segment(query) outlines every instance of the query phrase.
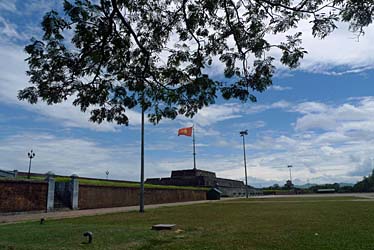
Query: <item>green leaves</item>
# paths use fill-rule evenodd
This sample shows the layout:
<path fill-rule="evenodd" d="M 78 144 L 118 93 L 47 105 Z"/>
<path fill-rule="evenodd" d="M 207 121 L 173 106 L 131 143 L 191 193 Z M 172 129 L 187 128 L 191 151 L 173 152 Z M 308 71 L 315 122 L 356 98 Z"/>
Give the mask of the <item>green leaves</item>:
<path fill-rule="evenodd" d="M 322 39 L 324 38 L 336 29 L 337 27 L 335 24 L 335 22 L 339 20 L 337 15 L 331 15 L 329 16 L 316 14 L 316 19 L 312 21 L 313 25 L 312 29 L 312 33 L 314 37 L 318 37 Z"/>
<path fill-rule="evenodd" d="M 299 62 L 304 56 L 304 54 L 308 53 L 301 47 L 299 46 L 302 42 L 300 38 L 302 34 L 300 31 L 292 36 L 287 36 L 287 41 L 286 43 L 282 43 L 279 47 L 283 52 L 281 59 L 280 58 L 281 62 L 291 68 L 295 68 L 299 66 Z"/>
<path fill-rule="evenodd" d="M 339 14 L 340 14 L 343 21 L 350 23 L 350 29 L 355 32 L 363 33 L 363 28 L 368 26 L 372 23 L 373 19 L 374 11 L 374 4 L 372 0 L 353 0 L 349 1 L 345 1 L 341 3 L 344 7 Z"/>
<path fill-rule="evenodd" d="M 63 40 L 64 38 L 60 31 L 62 31 L 70 28 L 69 24 L 63 19 L 59 16 L 57 12 L 52 10 L 45 15 L 42 22 L 42 26 L 45 33 L 43 39 L 47 40 L 54 39 L 59 40 Z"/>
<path fill-rule="evenodd" d="M 301 60 L 307 52 L 302 48 L 302 33 L 297 30 L 300 21 L 307 20 L 312 24 L 312 33 L 315 37 L 324 38 L 336 29 L 336 22 L 341 20 L 349 23 L 352 31 L 363 34 L 363 28 L 371 24 L 374 10 L 373 0 L 303 0 L 294 5 L 291 0 L 251 0 L 247 1 L 225 0 L 140 0 L 136 1 L 110 0 L 91 1 L 87 0 L 64 0 L 64 13 L 60 15 L 53 10 L 45 14 L 42 24 L 44 35 L 40 40 L 33 39 L 25 49 L 29 56 L 26 60 L 29 66 L 28 73 L 32 86 L 20 91 L 18 98 L 35 104 L 39 99 L 53 105 L 73 97 L 73 104 L 79 106 L 83 112 L 90 112 L 92 121 L 99 123 L 105 121 L 128 125 L 127 109 L 145 108 L 151 122 L 157 123 L 164 118 L 174 119 L 178 115 L 193 117 L 200 109 L 213 103 L 219 95 L 228 100 L 233 98 L 242 101 L 257 101 L 254 93 L 265 91 L 272 83 L 276 60 L 292 69 L 298 67 Z M 269 35 L 280 34 L 296 29 L 296 34 L 279 38 L 277 43 L 272 43 Z"/>

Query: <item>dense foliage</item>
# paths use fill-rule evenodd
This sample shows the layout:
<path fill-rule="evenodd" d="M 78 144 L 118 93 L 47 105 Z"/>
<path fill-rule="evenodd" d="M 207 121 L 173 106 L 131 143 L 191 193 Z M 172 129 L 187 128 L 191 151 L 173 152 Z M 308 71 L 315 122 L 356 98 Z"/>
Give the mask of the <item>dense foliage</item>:
<path fill-rule="evenodd" d="M 353 189 L 354 192 L 374 192 L 374 169 L 371 174 L 372 175 L 367 176 L 367 177 L 365 176 L 362 181 L 357 182 L 354 186 Z"/>
<path fill-rule="evenodd" d="M 321 185 L 313 184 L 307 184 L 303 186 L 294 187 L 294 186 L 290 187 L 287 183 L 283 186 L 280 186 L 277 184 L 262 189 L 264 193 L 264 194 L 268 194 L 297 193 L 301 194 L 310 193 L 318 193 L 320 189 L 332 189 L 336 190 L 333 192 L 342 193 L 350 193 L 354 191 L 356 191 L 353 187 L 348 184 L 343 184 L 345 183 L 339 184 L 340 183 L 326 184 L 319 184 Z"/>
<path fill-rule="evenodd" d="M 151 121 L 157 124 L 163 117 L 174 118 L 179 114 L 191 117 L 200 109 L 214 103 L 217 97 L 221 96 L 225 99 L 238 99 L 242 101 L 256 101 L 255 91 L 263 92 L 271 83 L 277 60 L 287 67 L 296 68 L 306 52 L 301 45 L 302 34 L 297 26 L 304 20 L 310 22 L 314 37 L 324 38 L 337 27 L 336 23 L 340 21 L 348 22 L 352 31 L 362 35 L 363 28 L 371 24 L 374 8 L 373 0 L 200 0 L 102 0 L 98 1 L 80 0 L 71 1 L 65 0 L 63 15 L 53 10 L 45 14 L 42 24 L 44 35 L 41 40 L 34 39 L 26 48 L 31 86 L 20 91 L 18 98 L 34 103 L 40 100 L 53 104 L 70 100 L 83 111 L 89 111 L 93 122 L 109 121 L 127 125 L 129 121 L 125 110 L 141 106 L 148 114 Z M 217 77 L 221 63 L 223 67 L 224 79 Z M 288 32 L 280 42 L 272 42 L 274 34 L 280 38 Z M 280 54 L 278 60 L 271 55 Z"/>
<path fill-rule="evenodd" d="M 341 185 L 338 183 L 335 183 L 331 184 L 327 184 L 315 185 L 309 188 L 310 191 L 314 193 L 317 193 L 319 189 L 333 189 L 338 193 L 348 193 L 352 192 L 352 186 L 347 186 Z"/>

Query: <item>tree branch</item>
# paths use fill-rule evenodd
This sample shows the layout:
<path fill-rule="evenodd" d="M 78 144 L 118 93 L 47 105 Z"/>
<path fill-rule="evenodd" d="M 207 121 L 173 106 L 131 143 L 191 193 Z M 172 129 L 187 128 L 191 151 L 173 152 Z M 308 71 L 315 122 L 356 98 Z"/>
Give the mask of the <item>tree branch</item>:
<path fill-rule="evenodd" d="M 149 63 L 150 53 L 140 42 L 137 35 L 131 26 L 129 22 L 127 22 L 125 18 L 122 14 L 117 5 L 117 0 L 111 0 L 113 7 L 114 10 L 117 14 L 120 19 L 131 35 L 135 41 L 135 42 L 137 45 L 141 50 L 146 57 L 145 68 L 146 71 L 149 71 Z"/>

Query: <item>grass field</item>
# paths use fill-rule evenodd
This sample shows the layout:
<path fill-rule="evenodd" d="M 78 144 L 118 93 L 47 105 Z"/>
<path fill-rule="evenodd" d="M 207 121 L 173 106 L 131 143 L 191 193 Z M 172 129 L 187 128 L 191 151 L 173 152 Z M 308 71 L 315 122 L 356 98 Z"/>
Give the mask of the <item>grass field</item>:
<path fill-rule="evenodd" d="M 133 212 L 59 220 L 51 220 L 42 225 L 37 222 L 30 222 L 0 226 L 0 249 L 140 249 L 175 249 L 179 250 L 188 249 L 212 249 L 216 250 L 225 249 L 288 250 L 300 249 L 321 250 L 344 249 L 349 250 L 374 249 L 374 200 L 369 200 L 346 197 L 342 198 L 327 197 L 323 198 L 303 198 L 232 200 L 219 202 L 175 207 L 170 207 L 148 210 L 143 214 Z M 172 231 L 150 231 L 151 226 L 158 223 L 176 223 L 179 229 Z M 93 244 L 87 245 L 82 235 L 86 231 L 91 231 L 95 234 Z"/>

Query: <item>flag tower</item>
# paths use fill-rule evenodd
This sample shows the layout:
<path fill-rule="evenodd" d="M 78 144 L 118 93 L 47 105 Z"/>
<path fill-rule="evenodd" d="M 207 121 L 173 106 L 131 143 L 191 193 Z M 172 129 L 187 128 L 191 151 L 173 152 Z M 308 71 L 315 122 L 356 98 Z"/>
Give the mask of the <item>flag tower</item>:
<path fill-rule="evenodd" d="M 195 141 L 195 133 L 194 124 L 192 127 L 188 127 L 179 129 L 178 132 L 178 136 L 182 135 L 191 137 L 192 135 L 193 147 L 193 152 L 194 168 L 192 169 L 196 170 L 196 158 Z"/>

